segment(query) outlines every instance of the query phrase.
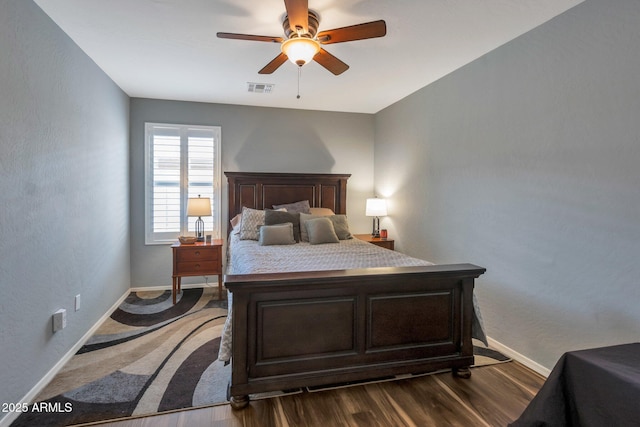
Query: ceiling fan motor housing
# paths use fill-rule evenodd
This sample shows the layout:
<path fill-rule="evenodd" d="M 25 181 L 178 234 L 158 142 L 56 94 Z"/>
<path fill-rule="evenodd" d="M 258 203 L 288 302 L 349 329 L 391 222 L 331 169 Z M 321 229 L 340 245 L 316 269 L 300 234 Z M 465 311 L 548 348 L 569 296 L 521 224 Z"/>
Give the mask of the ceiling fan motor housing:
<path fill-rule="evenodd" d="M 302 37 L 314 38 L 317 32 L 319 24 L 319 17 L 314 11 L 308 10 L 308 32 L 303 34 L 297 33 L 291 29 L 288 15 L 287 17 L 286 15 L 283 21 L 283 26 L 284 32 L 287 38 Z"/>

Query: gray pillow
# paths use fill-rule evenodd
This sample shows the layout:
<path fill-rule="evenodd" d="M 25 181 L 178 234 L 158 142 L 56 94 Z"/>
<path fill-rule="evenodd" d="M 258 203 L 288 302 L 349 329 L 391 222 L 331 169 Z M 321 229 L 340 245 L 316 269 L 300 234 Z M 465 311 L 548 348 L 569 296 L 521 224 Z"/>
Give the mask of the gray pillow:
<path fill-rule="evenodd" d="M 310 240 L 309 239 L 305 223 L 310 220 L 325 217 L 322 215 L 314 215 L 302 213 L 299 214 L 300 222 L 300 241 L 304 242 L 308 242 Z"/>
<path fill-rule="evenodd" d="M 287 245 L 296 243 L 293 237 L 293 223 L 285 223 L 287 224 L 269 225 L 260 226 L 258 243 L 262 246 L 275 245 Z"/>
<path fill-rule="evenodd" d="M 352 239 L 353 237 L 350 232 L 348 223 L 346 215 L 334 215 L 329 217 L 333 224 L 335 232 L 339 239 L 342 240 Z"/>
<path fill-rule="evenodd" d="M 292 223 L 293 227 L 293 236 L 295 241 L 298 242 L 300 241 L 300 213 L 293 213 L 282 211 L 271 210 L 267 209 L 265 212 L 265 225 L 272 225 L 288 223 Z"/>
<path fill-rule="evenodd" d="M 322 217 L 309 220 L 305 222 L 310 244 L 339 243 L 339 239 L 334 230 L 333 222 L 327 217 Z"/>
<path fill-rule="evenodd" d="M 296 202 L 294 203 L 277 205 L 273 205 L 273 209 L 277 210 L 285 208 L 287 212 L 294 213 L 305 213 L 310 214 L 310 205 L 308 199 L 303 201 Z"/>

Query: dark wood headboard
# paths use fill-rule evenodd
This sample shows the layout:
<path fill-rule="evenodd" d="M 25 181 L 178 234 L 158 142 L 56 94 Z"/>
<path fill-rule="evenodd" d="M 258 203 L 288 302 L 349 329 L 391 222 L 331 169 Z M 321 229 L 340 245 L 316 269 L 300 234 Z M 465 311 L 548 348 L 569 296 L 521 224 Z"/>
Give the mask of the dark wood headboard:
<path fill-rule="evenodd" d="M 268 173 L 246 172 L 225 172 L 228 182 L 229 220 L 242 211 L 242 206 L 257 209 L 271 208 L 276 205 L 308 200 L 311 207 L 322 207 L 331 209 L 337 214 L 346 214 L 346 205 L 347 183 L 350 174 L 317 174 L 295 173 Z"/>

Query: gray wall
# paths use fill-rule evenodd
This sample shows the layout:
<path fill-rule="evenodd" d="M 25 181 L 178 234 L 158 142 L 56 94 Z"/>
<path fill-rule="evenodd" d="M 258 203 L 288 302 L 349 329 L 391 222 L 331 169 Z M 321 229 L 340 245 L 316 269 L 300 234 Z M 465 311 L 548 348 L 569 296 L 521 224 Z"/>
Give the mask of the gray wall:
<path fill-rule="evenodd" d="M 144 245 L 144 122 L 159 122 L 222 126 L 222 171 L 297 172 L 324 173 L 350 173 L 347 212 L 353 232 L 367 232 L 370 228 L 370 222 L 364 215 L 365 200 L 373 194 L 373 174 L 374 116 L 367 114 L 339 113 L 156 100 L 133 98 L 131 102 L 131 266 L 131 283 L 133 287 L 165 286 L 171 283 L 171 251 L 167 245 Z M 227 203 L 226 180 L 223 176 L 223 229 L 227 224 Z M 203 278 L 189 278 L 184 283 L 203 283 Z"/>
<path fill-rule="evenodd" d="M 478 292 L 490 337 L 550 368 L 565 350 L 640 340 L 639 300 L 640 206 L 640 87 L 636 76 L 640 74 L 640 4 L 633 0 L 590 0 L 373 116 L 135 99 L 131 100 L 131 120 L 128 97 L 30 0 L 0 0 L 0 272 L 0 361 L 0 402 L 16 402 L 24 396 L 131 286 L 169 285 L 170 281 L 170 250 L 165 246 L 144 246 L 143 125 L 145 121 L 221 125 L 223 170 L 352 173 L 348 211 L 354 232 L 369 232 L 370 222 L 363 214 L 364 200 L 373 194 L 373 177 L 378 194 L 389 197 L 390 216 L 382 220 L 401 251 L 438 262 L 472 262 L 488 267 L 488 273 L 479 281 Z M 52 334 L 51 314 L 60 307 L 68 310 L 68 328 Z M 82 293 L 82 310 L 73 312 L 73 296 Z"/>
<path fill-rule="evenodd" d="M 128 97 L 30 0 L 0 0 L 0 292 L 0 402 L 19 402 L 129 288 L 129 236 Z M 52 334 L 51 315 L 60 308 L 67 308 L 67 328 Z M 81 294 L 81 311 L 73 312 L 75 294 Z"/>
<path fill-rule="evenodd" d="M 391 198 L 390 216 L 384 223 L 397 238 L 398 249 L 441 263 L 472 262 L 489 269 L 476 287 L 490 337 L 550 369 L 564 351 L 640 340 L 640 101 L 640 3 L 636 0 L 589 0 L 377 114 L 376 119 L 375 188 Z"/>

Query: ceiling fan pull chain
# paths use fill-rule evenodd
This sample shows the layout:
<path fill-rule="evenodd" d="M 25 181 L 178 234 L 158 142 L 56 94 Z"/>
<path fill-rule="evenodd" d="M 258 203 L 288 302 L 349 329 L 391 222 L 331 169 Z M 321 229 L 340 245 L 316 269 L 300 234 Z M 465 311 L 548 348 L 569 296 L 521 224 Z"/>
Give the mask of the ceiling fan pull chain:
<path fill-rule="evenodd" d="M 300 82 L 302 66 L 298 66 L 298 76 L 297 93 L 297 99 L 300 99 Z"/>

